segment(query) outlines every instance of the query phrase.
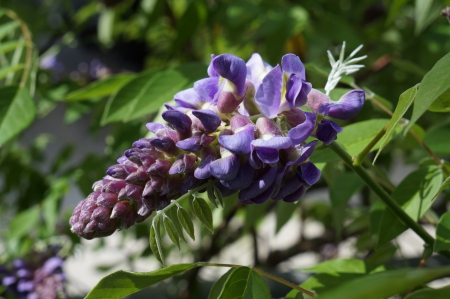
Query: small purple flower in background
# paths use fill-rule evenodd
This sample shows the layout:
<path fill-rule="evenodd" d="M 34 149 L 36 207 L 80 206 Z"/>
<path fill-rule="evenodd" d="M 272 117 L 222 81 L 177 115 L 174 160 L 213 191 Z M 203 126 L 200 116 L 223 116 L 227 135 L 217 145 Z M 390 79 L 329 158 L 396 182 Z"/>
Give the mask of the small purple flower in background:
<path fill-rule="evenodd" d="M 207 71 L 208 77 L 195 82 L 193 87 L 174 95 L 175 106 L 166 104 L 167 110 L 161 115 L 168 124 L 148 123 L 147 127 L 155 136 L 151 138 L 140 139 L 118 159 L 118 163 L 108 169 L 104 178 L 93 185 L 93 192 L 76 207 L 70 220 L 71 230 L 86 239 L 107 236 L 119 229 L 126 229 L 132 225 L 143 221 L 155 211 L 163 210 L 172 201 L 191 190 L 210 182 L 225 196 L 238 192 L 238 200 L 245 204 L 261 204 L 269 200 L 292 202 L 299 200 L 311 186 L 319 180 L 321 171 L 309 160 L 319 140 L 329 145 L 342 129 L 333 121 L 324 118 L 328 116 L 341 119 L 349 119 L 357 115 L 364 103 L 364 91 L 354 90 L 346 94 L 337 102 L 331 101 L 328 96 L 315 90 L 305 78 L 305 68 L 299 57 L 290 53 L 283 57 L 280 65 L 272 67 L 263 61 L 260 55 L 255 53 L 247 63 L 232 54 L 213 55 Z M 313 113 L 302 111 L 301 106 L 307 106 Z"/>
<path fill-rule="evenodd" d="M 54 250 L 49 250 L 46 252 L 35 252 L 25 259 L 15 259 L 10 266 L 1 266 L 3 269 L 3 277 L 0 284 L 6 288 L 5 295 L 12 296 L 19 299 L 63 299 L 68 298 L 65 290 L 64 283 L 66 279 L 62 268 L 64 260 L 59 257 L 54 255 Z"/>

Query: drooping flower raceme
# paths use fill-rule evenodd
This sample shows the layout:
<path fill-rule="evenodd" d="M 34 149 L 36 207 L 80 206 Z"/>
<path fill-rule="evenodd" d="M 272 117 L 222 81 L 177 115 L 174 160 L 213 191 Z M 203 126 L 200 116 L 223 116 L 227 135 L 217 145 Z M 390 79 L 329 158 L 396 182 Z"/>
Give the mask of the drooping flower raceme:
<path fill-rule="evenodd" d="M 207 72 L 209 77 L 197 81 L 192 88 L 177 93 L 174 97 L 175 106 L 166 105 L 167 110 L 161 115 L 168 124 L 148 123 L 147 127 L 155 136 L 151 138 L 140 139 L 118 159 L 118 163 L 108 169 L 104 178 L 93 185 L 93 192 L 77 206 L 70 220 L 72 231 L 87 239 L 109 235 L 118 229 L 125 229 L 149 217 L 153 211 L 160 210 L 189 190 L 211 181 L 224 196 L 238 192 L 238 200 L 245 204 L 261 204 L 270 199 L 294 202 L 300 199 L 308 188 L 320 179 L 320 171 L 309 159 L 318 141 L 328 144 L 335 140 L 341 129 L 333 120 L 324 119 L 326 115 L 340 119 L 353 118 L 363 106 L 365 97 L 362 90 L 354 90 L 346 94 L 337 102 L 331 101 L 329 97 L 312 88 L 311 83 L 306 81 L 304 65 L 296 55 L 288 54 L 283 57 L 280 65 L 273 67 L 263 61 L 259 54 L 253 54 L 248 63 L 230 53 L 217 56 L 213 55 Z M 302 111 L 301 106 L 307 106 L 311 112 Z"/>

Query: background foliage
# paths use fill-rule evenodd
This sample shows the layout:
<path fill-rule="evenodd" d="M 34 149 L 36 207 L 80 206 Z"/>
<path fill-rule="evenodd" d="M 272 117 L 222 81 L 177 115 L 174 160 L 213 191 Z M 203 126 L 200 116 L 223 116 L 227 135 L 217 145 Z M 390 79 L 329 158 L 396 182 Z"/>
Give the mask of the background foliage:
<path fill-rule="evenodd" d="M 330 70 L 326 50 L 338 55 L 343 40 L 351 50 L 363 43 L 366 67 L 352 78 L 345 76 L 330 97 L 336 100 L 350 88 L 362 87 L 367 93 L 367 102 L 358 117 L 348 122 L 338 140 L 351 155 L 358 155 L 384 127 L 387 133 L 370 151 L 369 156 L 361 161 L 371 174 L 413 220 L 432 228 L 437 226 L 435 252 L 449 249 L 450 217 L 448 213 L 449 189 L 450 124 L 448 116 L 450 96 L 450 23 L 440 12 L 450 1 L 432 0 L 337 1 L 205 0 L 107 0 L 97 1 L 3 0 L 0 13 L 0 260 L 4 265 L 18 257 L 27 257 L 32 249 L 43 244 L 61 244 L 61 255 L 70 258 L 80 245 L 80 240 L 69 231 L 68 219 L 75 203 L 91 192 L 91 186 L 133 141 L 147 134 L 145 123 L 158 117 L 158 111 L 164 102 L 171 101 L 174 94 L 205 76 L 211 53 L 232 53 L 247 60 L 256 51 L 271 65 L 276 65 L 284 53 L 293 53 L 301 57 L 307 68 L 307 79 L 316 87 L 324 87 Z M 270 203 L 259 206 L 238 205 L 236 198 L 225 198 L 224 208 L 213 209 L 213 227 L 200 226 L 195 220 L 197 244 L 181 245 L 181 251 L 163 238 L 163 256 L 175 255 L 190 263 L 220 260 L 222 250 L 249 235 L 254 241 L 252 266 L 282 275 L 279 265 L 302 253 L 315 252 L 322 263 L 308 269 L 290 269 L 291 273 L 314 273 L 305 283 L 292 275 L 288 279 L 320 294 L 334 289 L 333 298 L 383 298 L 400 293 L 405 298 L 445 298 L 448 291 L 423 288 L 426 282 L 450 274 L 449 267 L 432 268 L 449 264 L 448 260 L 434 254 L 425 265 L 431 269 L 390 269 L 408 266 L 417 268 L 422 257 L 403 259 L 396 237 L 408 228 L 389 209 L 385 208 L 375 193 L 328 148 L 315 153 L 312 159 L 324 171 L 320 183 L 314 186 L 328 200 L 308 200 L 312 189 L 305 199 L 296 204 Z M 260 243 L 261 223 L 274 214 L 276 218 L 276 235 L 291 218 L 303 225 L 314 220 L 325 229 L 320 236 L 311 238 L 301 230 L 289 232 L 296 241 L 287 248 L 272 251 Z M 187 264 L 183 269 L 174 267 L 164 278 L 192 269 L 171 281 L 173 298 L 199 298 L 208 294 L 210 286 L 197 279 L 200 268 L 198 264 Z M 149 240 L 150 220 L 142 224 L 123 232 L 122 242 L 132 239 Z M 227 275 L 255 277 L 247 284 L 259 289 L 260 276 L 250 268 L 239 268 Z M 351 259 L 336 259 L 340 246 L 351 239 Z M 148 245 L 140 256 L 125 256 L 116 258 L 133 261 L 143 256 L 150 260 L 155 259 Z M 270 285 L 273 298 L 284 296 L 290 290 Z M 217 291 L 232 280 L 223 279 L 215 290 L 220 298 L 231 296 Z M 394 177 L 398 166 L 409 170 L 405 178 Z M 372 297 L 361 288 L 369 284 Z M 302 298 L 293 292 L 285 298 Z M 154 284 L 150 278 L 144 286 Z"/>

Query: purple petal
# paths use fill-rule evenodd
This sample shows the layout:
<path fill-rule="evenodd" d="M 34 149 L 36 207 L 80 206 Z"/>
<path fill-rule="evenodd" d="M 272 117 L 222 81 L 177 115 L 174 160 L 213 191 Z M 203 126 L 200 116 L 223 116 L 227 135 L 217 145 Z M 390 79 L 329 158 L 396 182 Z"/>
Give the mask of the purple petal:
<path fill-rule="evenodd" d="M 230 121 L 230 126 L 233 132 L 236 132 L 236 130 L 247 125 L 253 125 L 253 122 L 245 116 L 241 115 L 236 115 L 232 117 Z"/>
<path fill-rule="evenodd" d="M 246 64 L 247 68 L 247 78 L 251 81 L 254 86 L 255 90 L 257 90 L 261 83 L 263 78 L 272 68 L 271 66 L 263 61 L 261 57 L 258 53 L 254 53 Z"/>
<path fill-rule="evenodd" d="M 287 137 L 275 136 L 267 140 L 265 140 L 260 138 L 255 140 L 250 143 L 254 147 L 261 147 L 275 149 L 279 150 L 280 149 L 284 149 L 289 148 L 292 144 L 291 138 L 289 137 Z"/>
<path fill-rule="evenodd" d="M 255 98 L 256 102 L 260 107 L 264 115 L 269 118 L 274 118 L 278 114 L 280 106 L 281 99 L 283 78 L 283 74 L 280 66 L 278 65 L 268 73 L 264 78 L 256 93 Z"/>
<path fill-rule="evenodd" d="M 295 161 L 286 163 L 289 165 L 297 165 L 302 163 L 308 159 L 312 154 L 318 141 L 316 140 L 314 140 L 303 146 L 301 150 L 301 154 L 299 156 Z"/>
<path fill-rule="evenodd" d="M 236 154 L 232 154 L 224 158 L 218 159 L 210 163 L 210 173 L 215 177 L 221 180 L 227 180 L 225 181 L 231 180 L 236 177 L 238 173 L 240 165 L 240 161 L 239 156 L 235 155 Z"/>
<path fill-rule="evenodd" d="M 255 169 L 251 166 L 249 162 L 244 162 L 246 163 L 242 164 L 237 175 L 234 179 L 226 181 L 222 180 L 221 184 L 229 189 L 236 190 L 242 189 L 248 187 L 252 182 L 254 178 L 255 174 Z"/>
<path fill-rule="evenodd" d="M 261 161 L 257 155 L 255 148 L 252 148 L 249 158 L 249 162 L 251 166 L 255 169 L 259 169 L 263 167 L 264 165 L 262 161 Z"/>
<path fill-rule="evenodd" d="M 250 153 L 250 144 L 254 139 L 254 129 L 253 125 L 247 125 L 239 131 L 232 135 L 224 135 L 220 136 L 218 140 L 221 145 L 232 152 L 238 154 L 246 154 Z"/>
<path fill-rule="evenodd" d="M 218 182 L 215 186 L 221 193 L 223 197 L 226 197 L 231 195 L 237 192 L 235 191 L 237 190 L 232 190 L 227 188 L 221 184 L 219 183 Z"/>
<path fill-rule="evenodd" d="M 230 54 L 223 54 L 218 56 L 213 59 L 212 64 L 214 68 L 220 76 L 230 81 L 234 84 L 235 88 L 235 92 L 239 97 L 243 97 L 245 92 L 245 85 L 246 75 L 247 69 L 245 63 L 242 59 Z"/>
<path fill-rule="evenodd" d="M 340 119 L 346 119 L 344 120 L 350 119 L 356 116 L 362 108 L 364 104 L 365 100 L 365 92 L 362 90 L 353 90 L 348 92 L 342 96 L 336 104 L 341 104 L 339 105 L 333 105 L 336 103 L 330 103 L 330 107 L 328 113 L 329 116 Z"/>
<path fill-rule="evenodd" d="M 256 122 L 256 128 L 260 136 L 266 135 L 273 136 L 278 135 L 278 136 L 282 135 L 282 133 L 280 129 L 276 123 L 270 119 L 266 117 L 259 117 Z"/>
<path fill-rule="evenodd" d="M 337 134 L 342 131 L 342 129 L 336 122 L 324 119 L 318 126 L 316 133 L 316 135 L 317 139 L 321 140 L 325 145 L 328 145 L 333 142 L 337 138 Z"/>
<path fill-rule="evenodd" d="M 288 133 L 288 135 L 291 139 L 293 144 L 297 145 L 305 141 L 312 133 L 314 129 L 316 120 L 316 115 L 315 115 L 311 113 L 305 113 L 306 117 L 305 121 L 302 123 L 291 129 Z"/>
<path fill-rule="evenodd" d="M 307 102 L 307 97 L 310 92 L 312 88 L 312 84 L 308 82 L 304 81 L 302 81 L 302 85 L 300 91 L 295 100 L 294 106 L 297 107 L 299 107 L 305 105 Z"/>
<path fill-rule="evenodd" d="M 202 180 L 211 177 L 210 168 L 210 164 L 213 160 L 213 157 L 211 156 L 207 156 L 207 157 L 203 159 L 199 166 L 195 169 L 194 174 L 195 177 Z"/>
<path fill-rule="evenodd" d="M 203 146 L 200 144 L 201 140 L 201 136 L 197 134 L 195 134 L 191 137 L 180 141 L 179 140 L 176 144 L 177 147 L 183 150 L 191 152 L 196 152 L 202 149 Z"/>
<path fill-rule="evenodd" d="M 48 259 L 43 266 L 42 269 L 45 274 L 50 274 L 54 272 L 54 271 L 62 266 L 64 262 L 61 258 L 57 257 L 52 257 Z"/>
<path fill-rule="evenodd" d="M 294 108 L 295 102 L 299 94 L 302 87 L 302 81 L 300 77 L 296 74 L 292 73 L 286 83 L 286 92 L 285 96 L 286 100 L 289 104 L 290 109 Z"/>
<path fill-rule="evenodd" d="M 277 149 L 261 147 L 260 147 L 256 149 L 256 153 L 258 157 L 262 162 L 267 164 L 271 164 L 275 163 L 279 161 L 279 153 Z"/>
<path fill-rule="evenodd" d="M 233 113 L 236 109 L 242 102 L 244 99 L 244 97 L 240 97 L 236 98 L 235 94 L 231 91 L 221 90 L 218 97 L 217 102 L 217 108 L 220 113 Z"/>
<path fill-rule="evenodd" d="M 205 132 L 210 133 L 214 132 L 218 127 L 221 123 L 221 120 L 219 116 L 213 111 L 208 109 L 203 109 L 205 110 L 196 110 L 192 111 L 192 113 L 195 117 L 199 119 L 203 126 L 205 130 Z"/>
<path fill-rule="evenodd" d="M 260 194 L 249 200 L 253 203 L 258 204 L 262 204 L 266 202 L 271 196 L 275 190 L 276 189 L 276 185 L 274 182 L 269 188 Z"/>
<path fill-rule="evenodd" d="M 269 188 L 274 183 L 277 173 L 277 167 L 268 167 L 266 173 L 259 178 L 254 181 L 248 188 L 244 189 L 243 188 L 239 194 L 239 199 L 244 201 L 253 199 L 254 198 L 261 194 Z"/>
<path fill-rule="evenodd" d="M 177 105 L 181 107 L 195 109 L 197 109 L 203 100 L 201 96 L 193 89 L 195 88 L 190 88 L 179 92 L 174 95 L 174 100 Z"/>
<path fill-rule="evenodd" d="M 299 57 L 294 54 L 287 54 L 282 57 L 282 65 L 283 71 L 289 75 L 292 73 L 299 74 L 301 79 L 305 81 L 305 68 Z"/>
<path fill-rule="evenodd" d="M 274 200 L 278 200 L 282 199 L 298 190 L 301 186 L 302 184 L 300 180 L 295 176 L 294 176 L 290 179 L 289 179 L 285 185 L 281 187 L 279 192 L 274 196 L 272 196 L 273 201 Z"/>
<path fill-rule="evenodd" d="M 175 150 L 176 148 L 175 144 L 171 139 L 167 138 L 155 138 L 151 140 L 150 143 L 152 145 L 156 148 L 164 152 L 171 152 Z"/>
<path fill-rule="evenodd" d="M 306 188 L 305 185 L 302 184 L 296 191 L 288 195 L 283 198 L 283 201 L 291 203 L 296 201 L 300 199 L 305 193 L 306 192 Z"/>
<path fill-rule="evenodd" d="M 219 75 L 216 71 L 213 66 L 213 61 L 216 56 L 217 55 L 211 54 L 211 60 L 207 70 L 207 72 L 210 78 L 211 77 L 219 77 Z"/>
<path fill-rule="evenodd" d="M 300 168 L 301 176 L 302 181 L 303 181 L 308 185 L 310 186 L 314 184 L 319 180 L 321 175 L 321 171 L 311 162 L 307 162 L 299 167 L 298 169 L 297 167 L 297 173 L 299 172 L 299 168 Z"/>
<path fill-rule="evenodd" d="M 323 93 L 315 89 L 311 89 L 307 97 L 307 101 L 306 106 L 311 109 L 316 114 L 319 108 L 319 107 L 326 103 L 330 101 L 329 97 Z"/>
<path fill-rule="evenodd" d="M 201 98 L 202 102 L 215 102 L 217 101 L 217 97 L 219 90 L 219 80 L 218 76 L 213 78 L 207 78 L 199 80 L 194 83 L 194 88 L 193 88 L 196 92 Z"/>
<path fill-rule="evenodd" d="M 9 286 L 13 284 L 17 281 L 16 277 L 12 276 L 5 276 L 2 281 L 2 284 L 5 286 Z"/>
<path fill-rule="evenodd" d="M 175 110 L 169 110 L 162 113 L 162 118 L 166 121 L 171 124 L 178 130 L 184 133 L 190 132 L 191 130 L 191 126 L 192 122 L 190 118 L 185 114 L 182 112 Z"/>
<path fill-rule="evenodd" d="M 147 129 L 153 133 L 156 134 L 157 132 L 158 131 L 165 128 L 165 126 L 163 124 L 150 122 L 146 124 Z"/>

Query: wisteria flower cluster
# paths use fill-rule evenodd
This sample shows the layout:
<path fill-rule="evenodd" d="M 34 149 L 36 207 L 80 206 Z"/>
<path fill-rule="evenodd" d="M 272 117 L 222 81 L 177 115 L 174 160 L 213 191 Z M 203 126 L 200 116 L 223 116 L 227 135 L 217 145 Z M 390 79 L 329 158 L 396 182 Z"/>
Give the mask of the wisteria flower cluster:
<path fill-rule="evenodd" d="M 64 283 L 66 279 L 62 267 L 64 260 L 57 256 L 51 251 L 35 253 L 27 259 L 17 259 L 12 262 L 12 265 L 0 267 L 0 277 L 3 277 L 0 285 L 5 286 L 5 295 L 20 299 L 63 299 L 68 297 L 65 291 Z M 2 295 L 0 291 L 0 297 Z"/>
<path fill-rule="evenodd" d="M 116 229 L 125 229 L 149 217 L 153 211 L 162 209 L 186 192 L 212 180 L 225 197 L 238 191 L 239 201 L 245 204 L 261 204 L 270 199 L 277 201 L 294 202 L 300 199 L 308 188 L 319 180 L 321 172 L 309 159 L 319 141 L 326 145 L 334 141 L 342 128 L 335 122 L 325 118 L 350 119 L 358 113 L 364 104 L 365 96 L 363 90 L 353 90 L 343 95 L 339 101 L 333 101 L 325 94 L 315 89 L 306 81 L 305 68 L 298 56 L 289 53 L 283 57 L 280 65 L 273 67 L 263 61 L 260 55 L 255 53 L 247 63 L 231 54 L 213 55 L 207 71 L 208 77 L 195 82 L 193 87 L 175 94 L 174 105 L 165 104 L 167 110 L 161 115 L 168 124 L 148 123 L 147 127 L 155 137 L 137 140 L 118 162 L 107 170 L 107 176 L 93 185 L 93 192 L 76 207 L 70 220 L 72 231 L 87 239 L 111 235 Z"/>

